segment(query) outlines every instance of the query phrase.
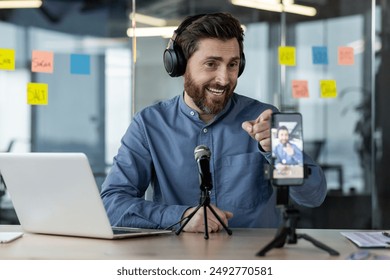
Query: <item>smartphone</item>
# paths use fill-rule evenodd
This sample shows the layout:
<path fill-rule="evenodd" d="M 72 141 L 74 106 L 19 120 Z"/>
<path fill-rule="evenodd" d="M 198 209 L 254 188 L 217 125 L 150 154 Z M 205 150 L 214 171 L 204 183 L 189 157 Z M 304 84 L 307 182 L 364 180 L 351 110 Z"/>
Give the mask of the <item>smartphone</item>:
<path fill-rule="evenodd" d="M 298 186 L 303 184 L 304 180 L 304 165 L 303 140 L 302 117 L 300 113 L 284 113 L 276 112 L 272 114 L 271 121 L 271 134 L 272 156 L 272 176 L 273 184 L 277 186 Z"/>
<path fill-rule="evenodd" d="M 0 243 L 8 243 L 17 239 L 23 236 L 23 232 L 0 232 Z"/>

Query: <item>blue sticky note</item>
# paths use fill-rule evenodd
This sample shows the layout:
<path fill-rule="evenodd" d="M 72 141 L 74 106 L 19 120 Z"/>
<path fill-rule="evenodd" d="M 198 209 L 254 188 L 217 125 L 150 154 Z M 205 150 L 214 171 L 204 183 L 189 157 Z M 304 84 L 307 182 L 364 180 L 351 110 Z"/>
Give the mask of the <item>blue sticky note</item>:
<path fill-rule="evenodd" d="M 71 62 L 70 68 L 71 74 L 76 74 L 89 75 L 90 73 L 90 57 L 89 55 L 77 54 L 71 54 L 70 59 L 70 64 Z"/>
<path fill-rule="evenodd" d="M 327 47 L 323 46 L 313 46 L 312 49 L 312 54 L 313 64 L 322 64 L 327 65 L 328 63 L 328 54 Z"/>

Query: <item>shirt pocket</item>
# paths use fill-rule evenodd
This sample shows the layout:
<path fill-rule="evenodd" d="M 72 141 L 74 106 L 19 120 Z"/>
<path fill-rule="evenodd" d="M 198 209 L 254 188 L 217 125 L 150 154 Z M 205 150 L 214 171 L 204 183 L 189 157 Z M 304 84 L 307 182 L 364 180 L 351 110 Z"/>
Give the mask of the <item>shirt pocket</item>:
<path fill-rule="evenodd" d="M 227 206 L 230 208 L 251 209 L 257 207 L 269 199 L 272 193 L 272 188 L 268 180 L 265 179 L 264 174 L 264 166 L 267 162 L 263 156 L 257 152 L 255 153 L 250 153 L 228 156 L 221 158 L 219 162 L 216 163 L 216 173 L 217 175 L 216 186 L 217 203 L 220 205 Z"/>

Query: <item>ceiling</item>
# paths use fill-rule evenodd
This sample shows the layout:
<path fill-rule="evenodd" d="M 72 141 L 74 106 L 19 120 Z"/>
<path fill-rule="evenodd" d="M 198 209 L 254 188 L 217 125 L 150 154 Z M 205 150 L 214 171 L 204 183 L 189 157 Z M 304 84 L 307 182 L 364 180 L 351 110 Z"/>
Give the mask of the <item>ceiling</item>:
<path fill-rule="evenodd" d="M 36 9 L 0 10 L 0 20 L 10 22 L 21 25 L 42 27 L 75 34 L 92 35 L 113 37 L 122 35 L 130 24 L 128 15 L 132 10 L 132 0 L 43 0 L 45 4 L 37 11 Z M 233 14 L 244 24 L 255 22 L 280 22 L 280 14 L 232 5 L 229 0 L 136 0 L 136 12 L 164 19 L 179 22 L 186 16 L 193 14 L 225 11 Z M 292 22 L 312 20 L 343 16 L 356 13 L 361 13 L 362 9 L 367 9 L 367 3 L 372 1 L 341 0 L 295 0 L 296 4 L 311 6 L 317 8 L 318 13 L 316 17 L 310 17 L 288 14 L 288 21 Z"/>

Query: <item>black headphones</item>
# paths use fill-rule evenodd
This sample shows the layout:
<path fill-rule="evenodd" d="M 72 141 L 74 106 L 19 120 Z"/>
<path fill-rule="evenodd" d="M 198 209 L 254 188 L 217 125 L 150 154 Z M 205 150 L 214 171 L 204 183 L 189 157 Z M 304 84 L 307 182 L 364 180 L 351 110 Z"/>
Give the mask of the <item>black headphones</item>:
<path fill-rule="evenodd" d="M 201 14 L 186 18 L 175 31 L 173 35 L 170 39 L 168 45 L 163 54 L 163 58 L 164 66 L 168 74 L 172 77 L 177 77 L 181 76 L 185 73 L 187 61 L 181 48 L 181 47 L 176 44 L 175 40 L 191 23 L 207 14 Z M 241 75 L 244 70 L 245 66 L 245 56 L 243 52 L 241 54 L 240 61 L 238 77 Z"/>

